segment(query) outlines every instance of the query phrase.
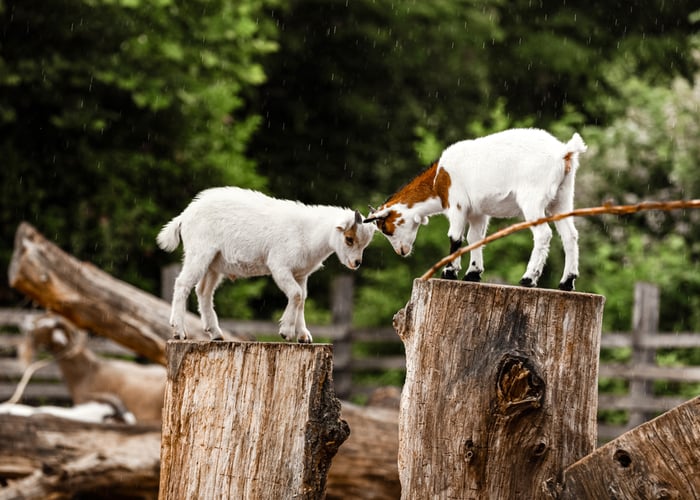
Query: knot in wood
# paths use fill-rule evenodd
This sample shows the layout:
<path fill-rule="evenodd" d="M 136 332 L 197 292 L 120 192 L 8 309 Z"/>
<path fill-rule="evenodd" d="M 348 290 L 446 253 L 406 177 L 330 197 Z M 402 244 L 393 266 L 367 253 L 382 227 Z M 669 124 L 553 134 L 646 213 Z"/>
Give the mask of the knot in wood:
<path fill-rule="evenodd" d="M 540 408 L 544 397 L 544 382 L 528 359 L 524 357 L 507 354 L 503 359 L 498 373 L 497 388 L 498 405 L 502 414 L 511 416 L 529 410 Z"/>

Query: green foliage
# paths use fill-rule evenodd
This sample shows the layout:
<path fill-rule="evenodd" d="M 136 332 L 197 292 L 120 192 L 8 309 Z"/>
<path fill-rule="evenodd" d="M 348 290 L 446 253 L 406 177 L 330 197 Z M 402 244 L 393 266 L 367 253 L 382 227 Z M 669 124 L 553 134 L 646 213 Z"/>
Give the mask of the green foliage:
<path fill-rule="evenodd" d="M 20 220 L 28 220 L 70 252 L 148 290 L 156 291 L 162 256 L 156 252 L 154 238 L 158 228 L 183 207 L 201 189 L 218 183 L 260 187 L 266 183 L 245 153 L 246 144 L 259 121 L 257 114 L 243 110 L 242 92 L 264 80 L 260 57 L 276 48 L 271 24 L 262 15 L 263 4 L 253 0 L 192 1 L 183 3 L 100 0 L 65 0 L 50 2 L 4 0 L 1 4 L 0 67 L 0 156 L 3 160 L 0 203 L 0 237 L 9 243 Z M 0 263 L 7 264 L 12 249 L 4 244 L 0 250 Z"/>

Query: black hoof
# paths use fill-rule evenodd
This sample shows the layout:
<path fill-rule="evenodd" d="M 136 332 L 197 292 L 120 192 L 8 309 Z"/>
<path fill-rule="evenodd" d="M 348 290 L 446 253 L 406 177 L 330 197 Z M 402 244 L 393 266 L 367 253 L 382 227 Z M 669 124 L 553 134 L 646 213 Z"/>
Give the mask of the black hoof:
<path fill-rule="evenodd" d="M 298 343 L 303 344 L 311 344 L 311 342 L 310 340 L 306 340 L 299 338 L 298 341 Z"/>
<path fill-rule="evenodd" d="M 533 279 L 527 278 L 522 278 L 519 283 L 521 286 L 531 288 L 535 286 L 535 285 L 532 280 Z"/>
<path fill-rule="evenodd" d="M 225 339 L 222 337 L 215 337 L 210 339 L 212 340 L 210 341 L 220 342 L 218 341 L 222 341 Z"/>
<path fill-rule="evenodd" d="M 572 291 L 575 289 L 574 282 L 577 276 L 575 275 L 569 275 L 565 281 L 560 283 L 559 285 L 559 289 L 565 291 Z"/>
<path fill-rule="evenodd" d="M 442 278 L 445 279 L 451 280 L 455 280 L 458 278 L 457 271 L 453 269 L 444 269 L 442 273 Z"/>
<path fill-rule="evenodd" d="M 463 277 L 463 281 L 476 282 L 480 282 L 481 280 L 481 273 L 474 271 L 472 271 L 468 273 Z"/>

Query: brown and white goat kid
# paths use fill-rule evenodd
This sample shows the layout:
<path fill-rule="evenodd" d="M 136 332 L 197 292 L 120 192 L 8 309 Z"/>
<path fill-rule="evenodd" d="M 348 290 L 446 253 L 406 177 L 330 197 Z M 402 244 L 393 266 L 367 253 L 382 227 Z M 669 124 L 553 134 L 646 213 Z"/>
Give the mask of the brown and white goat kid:
<path fill-rule="evenodd" d="M 158 244 L 163 250 L 172 251 L 182 242 L 184 249 L 183 267 L 175 282 L 170 319 L 175 338 L 186 338 L 184 323 L 187 297 L 195 286 L 203 328 L 213 341 L 223 338 L 213 304 L 213 293 L 224 276 L 232 279 L 271 275 L 276 284 L 286 295 L 288 303 L 280 320 L 280 335 L 286 340 L 312 343 L 312 337 L 306 325 L 304 315 L 308 276 L 321 267 L 324 260 L 334 252 L 342 264 L 354 271 L 361 265 L 364 250 L 370 242 L 376 229 L 373 224 L 364 224 L 360 212 L 332 206 L 309 206 L 298 202 L 273 198 L 256 191 L 232 187 L 206 189 L 198 195 L 181 214 L 165 225 L 157 237 Z"/>
<path fill-rule="evenodd" d="M 428 217 L 442 212 L 449 219 L 450 254 L 461 246 L 465 228 L 468 223 L 467 241 L 470 245 L 484 238 L 490 217 L 502 218 L 520 216 L 529 222 L 545 216 L 573 210 L 574 184 L 580 154 L 588 149 L 579 134 L 575 133 L 569 142 L 564 144 L 545 131 L 537 129 L 512 129 L 477 139 L 457 142 L 444 150 L 439 160 L 388 199 L 384 204 L 370 213 L 365 222 L 374 221 L 399 255 L 406 256 L 410 253 L 420 225 L 428 223 Z M 565 265 L 559 288 L 563 290 L 573 290 L 578 271 L 578 234 L 571 217 L 555 222 L 555 226 L 561 237 L 565 253 Z M 545 265 L 552 233 L 549 225 L 543 224 L 532 228 L 534 246 L 526 271 L 520 281 L 521 286 L 535 287 Z M 463 279 L 469 281 L 480 281 L 483 268 L 482 248 L 471 251 L 470 265 Z M 461 266 L 460 259 L 456 259 L 443 270 L 443 278 L 456 279 Z"/>

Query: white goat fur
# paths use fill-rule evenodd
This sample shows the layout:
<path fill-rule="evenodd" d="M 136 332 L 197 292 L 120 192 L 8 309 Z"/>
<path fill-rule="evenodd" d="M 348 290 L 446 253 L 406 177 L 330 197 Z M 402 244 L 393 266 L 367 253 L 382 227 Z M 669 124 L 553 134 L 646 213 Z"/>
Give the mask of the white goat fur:
<path fill-rule="evenodd" d="M 173 251 L 182 239 L 184 250 L 183 269 L 175 281 L 170 322 L 176 338 L 185 338 L 184 321 L 187 297 L 195 285 L 203 328 L 213 340 L 223 339 L 213 305 L 213 294 L 224 275 L 231 279 L 270 275 L 287 297 L 288 303 L 280 321 L 280 335 L 285 339 L 312 343 L 312 337 L 305 323 L 304 312 L 308 276 L 321 267 L 324 260 L 335 252 L 342 264 L 354 270 L 361 264 L 363 251 L 370 242 L 376 228 L 373 224 L 364 224 L 360 213 L 349 209 L 329 206 L 310 206 L 297 202 L 272 198 L 259 192 L 233 187 L 212 188 L 200 193 L 181 214 L 166 224 L 157 237 L 158 246 L 167 251 Z"/>
<path fill-rule="evenodd" d="M 434 175 L 423 175 L 430 186 L 421 185 L 420 177 L 388 199 L 384 204 L 370 214 L 365 221 L 374 221 L 388 238 L 396 252 L 405 256 L 410 253 L 420 225 L 427 223 L 427 217 L 440 212 L 449 218 L 448 236 L 451 241 L 451 252 L 458 250 L 468 223 L 467 241 L 470 245 L 484 238 L 490 217 L 509 217 L 520 216 L 529 221 L 549 215 L 573 210 L 575 174 L 579 164 L 579 155 L 587 149 L 579 134 L 575 133 L 569 142 L 564 144 L 545 131 L 536 129 L 512 129 L 477 139 L 458 142 L 445 149 L 437 163 L 433 165 Z M 578 272 L 578 234 L 571 217 L 554 223 L 561 237 L 565 253 L 565 266 L 559 288 L 572 291 Z M 547 224 L 532 227 L 534 246 L 526 271 L 520 283 L 526 286 L 536 286 L 547 258 L 552 232 Z M 479 282 L 483 269 L 482 247 L 471 252 L 470 265 L 463 279 Z M 445 267 L 443 277 L 454 279 L 461 267 L 460 258 Z"/>

